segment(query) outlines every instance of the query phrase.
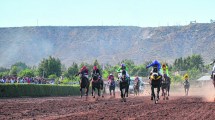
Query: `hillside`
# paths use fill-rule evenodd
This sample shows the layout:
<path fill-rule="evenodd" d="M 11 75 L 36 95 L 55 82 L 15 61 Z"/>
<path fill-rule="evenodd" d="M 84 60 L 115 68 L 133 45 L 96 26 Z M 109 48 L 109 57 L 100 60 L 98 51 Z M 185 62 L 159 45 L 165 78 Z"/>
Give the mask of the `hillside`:
<path fill-rule="evenodd" d="M 18 61 L 22 61 L 29 65 L 37 65 L 44 58 L 50 56 L 58 57 L 67 67 L 74 62 L 78 63 L 85 62 L 89 63 L 97 59 L 101 63 L 115 64 L 124 59 L 133 59 L 137 64 L 142 63 L 145 61 L 156 59 L 172 63 L 176 58 L 183 57 L 193 54 L 201 54 L 203 57 L 206 63 L 215 57 L 214 50 L 215 52 L 215 24 L 192 24 L 185 26 L 155 27 L 146 28 L 130 26 L 97 26 L 69 27 L 55 26 L 33 27 L 18 27 L 0 28 L 0 66 L 8 67 Z"/>

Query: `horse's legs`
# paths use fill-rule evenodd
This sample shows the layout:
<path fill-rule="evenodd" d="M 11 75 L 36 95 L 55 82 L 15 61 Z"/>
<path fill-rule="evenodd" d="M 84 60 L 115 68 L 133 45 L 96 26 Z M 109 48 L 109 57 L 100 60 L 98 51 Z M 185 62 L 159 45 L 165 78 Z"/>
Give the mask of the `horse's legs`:
<path fill-rule="evenodd" d="M 189 88 L 188 86 L 187 91 L 187 95 L 188 97 Z"/>
<path fill-rule="evenodd" d="M 169 96 L 170 86 L 168 86 L 167 89 L 168 96 Z"/>
<path fill-rule="evenodd" d="M 123 89 L 120 88 L 121 94 L 121 98 L 123 98 Z"/>
<path fill-rule="evenodd" d="M 93 97 L 93 88 L 94 90 L 93 86 L 94 85 L 91 86 L 92 90 L 91 93 Z"/>
<path fill-rule="evenodd" d="M 187 88 L 185 86 L 185 97 L 187 94 Z"/>
<path fill-rule="evenodd" d="M 92 86 L 92 95 L 94 99 L 95 97 L 95 88 L 96 87 Z"/>
<path fill-rule="evenodd" d="M 125 89 L 126 97 L 128 97 L 128 91 L 129 87 L 128 85 Z"/>
<path fill-rule="evenodd" d="M 80 91 L 81 97 L 82 99 L 82 88 L 80 86 Z"/>
<path fill-rule="evenodd" d="M 85 94 L 87 96 L 88 96 L 89 88 L 89 86 L 86 86 L 85 91 L 86 89 Z"/>
<path fill-rule="evenodd" d="M 155 99 L 154 87 L 152 85 L 151 88 L 151 100 Z"/>
<path fill-rule="evenodd" d="M 158 86 L 157 89 L 157 98 L 159 99 L 160 86 Z"/>
<path fill-rule="evenodd" d="M 110 96 L 111 95 L 112 95 L 111 91 L 111 87 L 109 87 Z"/>
<path fill-rule="evenodd" d="M 101 85 L 98 85 L 97 89 L 98 93 L 99 98 L 101 94 L 102 94 L 101 91 Z"/>

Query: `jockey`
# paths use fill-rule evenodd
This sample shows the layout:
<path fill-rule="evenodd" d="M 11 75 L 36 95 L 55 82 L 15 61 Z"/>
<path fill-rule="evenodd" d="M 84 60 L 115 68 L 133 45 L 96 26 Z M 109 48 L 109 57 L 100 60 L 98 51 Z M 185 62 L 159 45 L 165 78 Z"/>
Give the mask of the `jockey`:
<path fill-rule="evenodd" d="M 102 79 L 102 76 L 99 69 L 98 70 L 97 66 L 94 66 L 93 68 L 92 77 L 94 75 L 98 75 L 99 79 L 103 80 Z"/>
<path fill-rule="evenodd" d="M 127 72 L 128 69 L 127 68 L 125 65 L 126 64 L 121 64 L 121 66 L 122 67 L 118 68 L 117 72 L 120 73 L 122 73 L 123 70 L 127 71 L 126 72 L 126 77 L 129 77 L 129 74 Z M 121 76 L 122 75 L 117 76 L 120 78 Z"/>
<path fill-rule="evenodd" d="M 115 79 L 114 78 L 113 74 L 110 74 L 108 77 L 109 82 L 110 81 Z"/>
<path fill-rule="evenodd" d="M 80 71 L 77 75 L 81 74 L 85 77 L 88 78 L 88 70 L 86 66 L 83 66 L 80 70 Z"/>
<path fill-rule="evenodd" d="M 97 67 L 98 66 L 94 65 L 92 73 L 92 77 L 95 75 L 98 76 L 99 80 L 98 78 L 100 85 L 101 83 L 102 89 L 103 87 L 103 82 L 102 75 L 100 71 Z M 93 80 L 94 79 L 92 79 L 92 80 Z"/>
<path fill-rule="evenodd" d="M 134 80 L 134 83 L 137 83 L 138 87 L 140 84 L 140 80 L 138 76 L 136 76 Z"/>
<path fill-rule="evenodd" d="M 184 77 L 185 80 L 183 84 L 186 85 L 188 85 L 189 84 L 188 77 L 189 79 L 188 74 L 185 74 Z"/>
<path fill-rule="evenodd" d="M 108 81 L 109 85 L 113 85 L 114 84 L 115 85 L 114 77 L 113 74 L 110 74 L 108 77 Z"/>
<path fill-rule="evenodd" d="M 161 64 L 156 60 L 154 60 L 151 64 L 147 65 L 146 69 L 147 68 L 152 67 L 154 68 L 152 69 L 157 68 L 157 71 L 159 75 L 161 75 L 160 71 L 161 67 Z"/>
<path fill-rule="evenodd" d="M 162 64 L 162 68 L 161 71 L 162 75 L 166 74 L 169 78 L 168 68 L 167 64 L 163 63 L 165 64 Z"/>

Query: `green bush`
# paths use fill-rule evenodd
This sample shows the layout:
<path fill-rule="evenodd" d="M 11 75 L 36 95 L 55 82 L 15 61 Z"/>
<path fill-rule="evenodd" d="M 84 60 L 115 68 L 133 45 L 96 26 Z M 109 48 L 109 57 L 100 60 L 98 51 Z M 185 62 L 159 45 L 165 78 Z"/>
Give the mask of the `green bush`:
<path fill-rule="evenodd" d="M 31 97 L 36 97 L 53 96 L 66 96 L 70 95 L 72 96 L 79 95 L 79 86 L 63 85 L 49 85 L 45 84 L 41 85 L 37 84 L 0 84 L 0 97 L 26 97 L 24 96 Z"/>

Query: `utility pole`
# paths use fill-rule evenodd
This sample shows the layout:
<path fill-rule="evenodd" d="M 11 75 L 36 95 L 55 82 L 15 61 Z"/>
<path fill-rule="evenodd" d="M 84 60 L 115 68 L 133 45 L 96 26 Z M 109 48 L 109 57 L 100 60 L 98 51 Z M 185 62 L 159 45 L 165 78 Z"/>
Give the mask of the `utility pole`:
<path fill-rule="evenodd" d="M 43 79 L 44 77 L 44 69 L 43 71 Z"/>

